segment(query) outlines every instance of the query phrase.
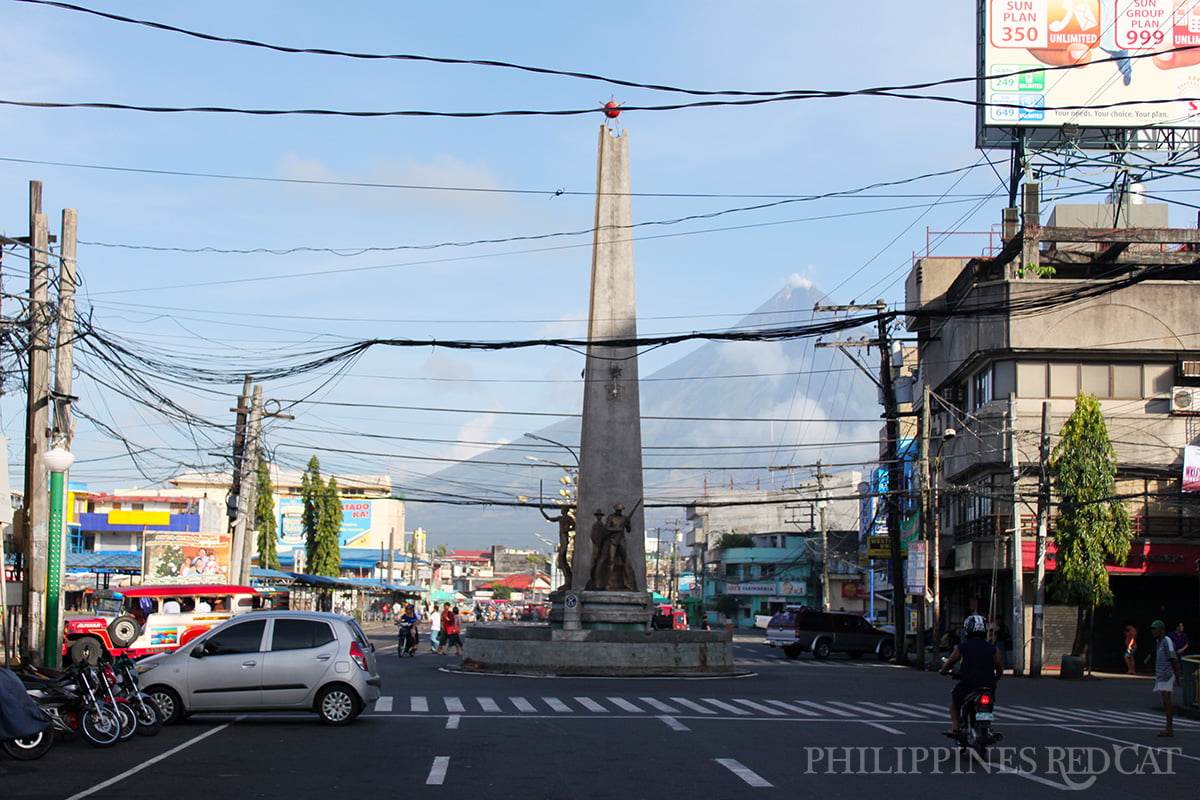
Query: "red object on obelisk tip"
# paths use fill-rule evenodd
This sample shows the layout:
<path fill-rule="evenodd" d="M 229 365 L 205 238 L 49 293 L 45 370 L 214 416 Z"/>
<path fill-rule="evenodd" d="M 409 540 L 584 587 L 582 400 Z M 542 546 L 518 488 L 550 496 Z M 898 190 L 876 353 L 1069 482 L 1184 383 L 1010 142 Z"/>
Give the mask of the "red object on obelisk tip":
<path fill-rule="evenodd" d="M 610 99 L 603 107 L 603 112 L 608 119 L 616 119 L 621 112 L 620 108 L 620 104 Z"/>

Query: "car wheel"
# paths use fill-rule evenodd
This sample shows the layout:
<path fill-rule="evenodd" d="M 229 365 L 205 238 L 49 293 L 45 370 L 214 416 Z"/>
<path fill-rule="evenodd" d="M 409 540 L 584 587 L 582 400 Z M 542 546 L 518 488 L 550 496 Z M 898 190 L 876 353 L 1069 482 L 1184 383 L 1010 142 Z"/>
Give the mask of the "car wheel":
<path fill-rule="evenodd" d="M 783 647 L 784 654 L 790 659 L 796 659 L 801 655 L 802 649 L 799 644 L 790 644 Z"/>
<path fill-rule="evenodd" d="M 831 648 L 828 641 L 823 639 L 814 643 L 812 651 L 814 658 L 821 660 L 827 659 L 830 656 Z"/>
<path fill-rule="evenodd" d="M 356 692 L 344 685 L 325 686 L 318 694 L 315 703 L 315 709 L 324 723 L 332 725 L 343 725 L 353 720 L 360 711 L 360 702 Z"/>
<path fill-rule="evenodd" d="M 146 693 L 158 707 L 161 713 L 162 723 L 168 725 L 178 723 L 184 716 L 184 708 L 179 694 L 174 690 L 166 686 L 158 685 L 147 688 Z"/>
<path fill-rule="evenodd" d="M 890 641 L 884 641 L 879 644 L 878 653 L 879 659 L 882 661 L 890 661 L 895 653 L 894 643 Z"/>
<path fill-rule="evenodd" d="M 135 641 L 140 634 L 140 625 L 134 617 L 126 615 L 122 615 L 113 620 L 107 628 L 109 637 L 115 647 L 120 648 L 126 648 Z"/>
<path fill-rule="evenodd" d="M 102 655 L 105 651 L 103 643 L 97 638 L 90 636 L 86 636 L 75 640 L 70 646 L 69 651 L 70 660 L 74 663 L 94 666 L 98 664 Z"/>

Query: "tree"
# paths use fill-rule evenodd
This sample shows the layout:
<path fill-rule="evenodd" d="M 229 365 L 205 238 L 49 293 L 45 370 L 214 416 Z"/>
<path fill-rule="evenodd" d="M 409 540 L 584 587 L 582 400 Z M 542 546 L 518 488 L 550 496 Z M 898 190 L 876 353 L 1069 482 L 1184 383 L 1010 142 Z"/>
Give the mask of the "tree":
<path fill-rule="evenodd" d="M 270 476 L 268 463 L 260 460 L 258 470 L 258 484 L 255 514 L 255 528 L 258 532 L 257 539 L 257 548 L 259 556 L 259 563 L 262 568 L 279 570 L 280 566 L 277 554 L 277 527 L 274 504 L 274 491 Z"/>
<path fill-rule="evenodd" d="M 328 486 L 321 478 L 319 459 L 314 455 L 308 463 L 308 467 L 302 478 L 302 497 L 303 501 L 302 524 L 305 536 L 307 564 L 309 574 L 336 577 L 340 570 L 340 552 L 338 538 L 341 521 L 341 504 L 337 494 L 336 481 L 331 478 Z M 336 516 L 332 513 L 336 507 Z"/>
<path fill-rule="evenodd" d="M 506 585 L 500 584 L 492 586 L 493 595 L 495 599 L 502 600 L 509 600 L 513 592 L 512 588 Z"/>
<path fill-rule="evenodd" d="M 749 534 L 729 533 L 723 533 L 714 549 L 720 550 L 738 548 L 749 548 L 754 546 L 753 538 Z"/>
<path fill-rule="evenodd" d="M 1110 560 L 1123 565 L 1129 552 L 1133 534 L 1128 513 L 1122 501 L 1114 497 L 1118 461 L 1096 396 L 1079 394 L 1076 398 L 1074 411 L 1062 429 L 1059 442 L 1051 455 L 1050 470 L 1061 505 L 1054 538 L 1057 549 L 1055 574 L 1051 589 L 1054 599 L 1077 606 L 1077 628 L 1071 655 L 1079 656 L 1085 652 L 1095 608 L 1113 602 L 1106 563 Z"/>

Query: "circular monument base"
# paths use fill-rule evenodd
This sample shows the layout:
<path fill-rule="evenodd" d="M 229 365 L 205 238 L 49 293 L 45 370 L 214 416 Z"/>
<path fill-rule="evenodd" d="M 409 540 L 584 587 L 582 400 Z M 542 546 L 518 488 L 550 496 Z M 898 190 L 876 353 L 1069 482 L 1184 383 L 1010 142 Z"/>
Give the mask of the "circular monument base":
<path fill-rule="evenodd" d="M 600 630 L 625 630 L 640 631 L 648 627 L 654 612 L 652 596 L 648 592 L 622 591 L 559 590 L 548 595 L 551 605 L 549 620 L 552 627 L 573 628 L 572 615 L 578 623 L 578 628 Z"/>
<path fill-rule="evenodd" d="M 546 626 L 474 625 L 466 627 L 465 652 L 460 671 L 526 675 L 649 677 L 670 676 L 695 677 L 732 677 L 742 674 L 733 665 L 732 633 L 725 631 L 629 630 L 594 629 L 568 630 Z"/>

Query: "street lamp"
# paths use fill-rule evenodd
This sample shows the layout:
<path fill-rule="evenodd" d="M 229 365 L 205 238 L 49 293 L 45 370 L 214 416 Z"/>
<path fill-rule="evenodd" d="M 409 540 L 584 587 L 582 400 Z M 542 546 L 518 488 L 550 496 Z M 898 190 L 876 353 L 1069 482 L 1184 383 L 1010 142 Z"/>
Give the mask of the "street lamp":
<path fill-rule="evenodd" d="M 569 452 L 572 456 L 576 463 L 576 468 L 578 468 L 580 461 L 579 457 L 575 451 L 567 445 L 557 441 L 549 439 L 545 437 L 530 433 L 525 433 L 524 436 L 531 439 L 541 441 L 561 447 Z"/>
<path fill-rule="evenodd" d="M 57 668 L 60 662 L 62 615 L 62 586 L 64 570 L 64 533 L 65 475 L 76 459 L 72 453 L 59 445 L 43 454 L 43 463 L 50 472 L 50 500 L 46 592 L 46 616 L 44 628 L 44 663 L 51 668 Z"/>

